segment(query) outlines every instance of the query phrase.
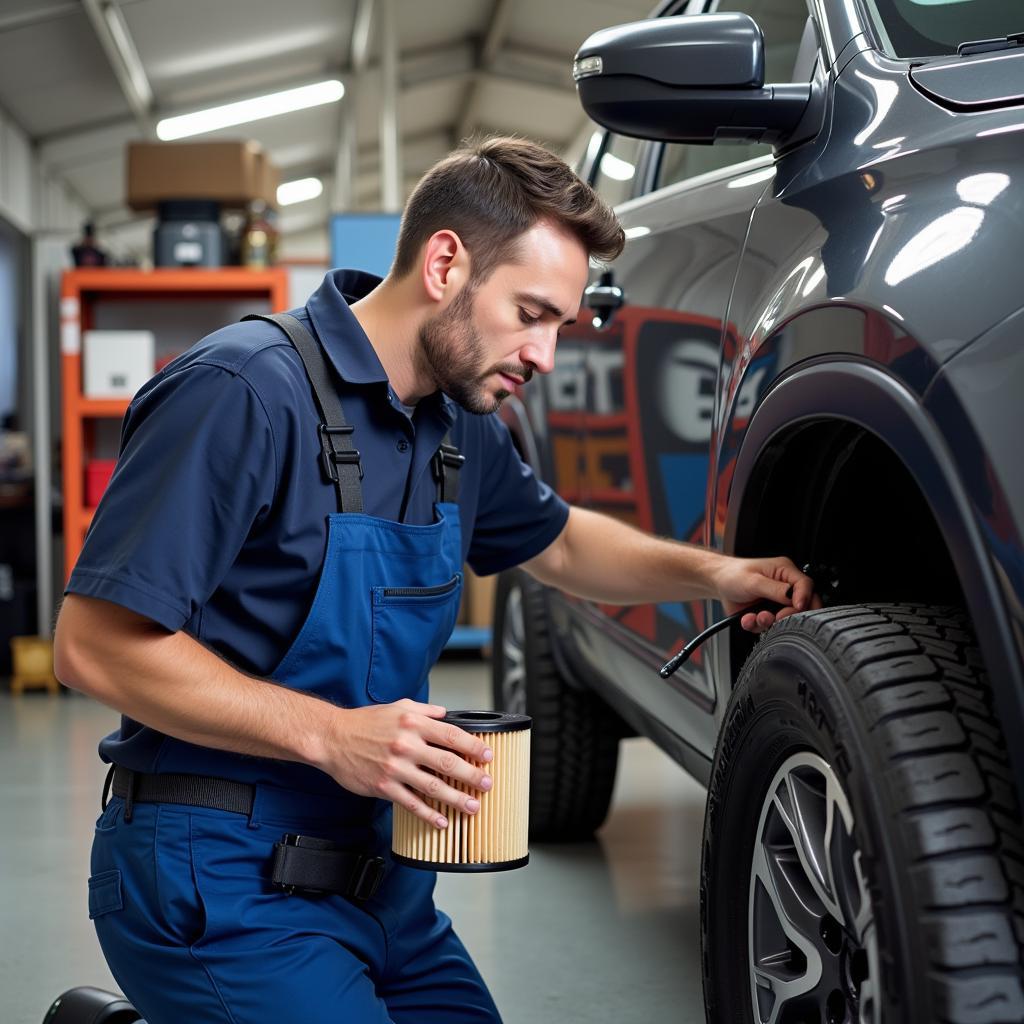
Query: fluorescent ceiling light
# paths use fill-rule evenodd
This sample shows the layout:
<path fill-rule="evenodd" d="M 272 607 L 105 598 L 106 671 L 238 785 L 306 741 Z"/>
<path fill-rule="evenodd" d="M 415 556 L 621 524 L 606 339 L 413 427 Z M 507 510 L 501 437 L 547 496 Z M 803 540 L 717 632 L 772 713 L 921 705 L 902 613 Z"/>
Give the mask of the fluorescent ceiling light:
<path fill-rule="evenodd" d="M 321 195 L 323 191 L 323 183 L 318 177 L 309 177 L 283 183 L 277 188 L 277 203 L 282 206 L 289 205 L 313 199 Z"/>
<path fill-rule="evenodd" d="M 642 226 L 641 225 L 630 227 L 625 229 L 624 234 L 626 239 L 630 239 L 644 236 L 650 234 L 651 228 L 647 226 Z"/>
<path fill-rule="evenodd" d="M 183 138 L 337 101 L 344 95 L 344 85 L 338 80 L 329 80 L 318 83 L 220 106 L 189 114 L 163 119 L 157 123 L 157 137 L 165 141 Z"/>

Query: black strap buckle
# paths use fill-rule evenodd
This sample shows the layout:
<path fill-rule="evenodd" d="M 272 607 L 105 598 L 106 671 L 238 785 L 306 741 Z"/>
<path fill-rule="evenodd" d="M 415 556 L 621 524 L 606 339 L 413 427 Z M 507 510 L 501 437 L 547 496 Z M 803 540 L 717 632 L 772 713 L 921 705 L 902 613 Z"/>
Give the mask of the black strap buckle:
<path fill-rule="evenodd" d="M 351 435 L 355 428 L 350 425 L 331 426 L 321 423 L 318 427 L 321 443 L 321 464 L 328 481 L 332 483 L 337 483 L 339 479 L 337 468 L 338 464 L 354 464 L 358 467 L 360 481 L 363 477 L 363 469 L 361 463 L 361 456 L 359 450 L 345 451 L 336 451 L 328 438 L 333 435 Z"/>
<path fill-rule="evenodd" d="M 458 471 L 466 461 L 465 457 L 453 446 L 442 443 L 433 456 L 432 465 L 435 480 L 439 482 L 445 478 L 445 469 L 450 468 Z"/>
<path fill-rule="evenodd" d="M 380 856 L 367 857 L 358 871 L 354 873 L 354 882 L 350 898 L 361 902 L 372 898 L 379 889 L 386 873 L 386 861 Z"/>
<path fill-rule="evenodd" d="M 376 894 L 386 874 L 386 860 L 381 857 L 346 848 L 332 841 L 298 834 L 285 834 L 274 846 L 274 854 L 271 869 L 271 885 L 289 894 L 315 897 L 329 894 L 340 895 L 348 899 L 361 902 L 368 900 Z"/>
<path fill-rule="evenodd" d="M 439 447 L 435 455 L 439 468 L 445 466 L 459 469 L 465 463 L 466 459 L 455 446 L 442 443 Z"/>

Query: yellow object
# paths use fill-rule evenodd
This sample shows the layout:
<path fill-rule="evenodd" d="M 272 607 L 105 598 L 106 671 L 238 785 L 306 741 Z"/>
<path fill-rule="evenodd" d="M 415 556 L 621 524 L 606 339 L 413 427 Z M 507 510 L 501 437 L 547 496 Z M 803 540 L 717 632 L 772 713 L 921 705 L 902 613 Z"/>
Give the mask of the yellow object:
<path fill-rule="evenodd" d="M 20 694 L 26 689 L 43 688 L 53 693 L 60 693 L 60 685 L 53 672 L 53 659 L 52 642 L 48 637 L 19 636 L 10 638 L 13 664 L 13 674 L 11 680 L 11 694 Z"/>
<path fill-rule="evenodd" d="M 443 721 L 457 725 L 485 742 L 494 754 L 492 762 L 470 762 L 492 776 L 493 784 L 489 791 L 481 792 L 445 776 L 439 776 L 456 789 L 479 799 L 480 809 L 476 814 L 468 814 L 438 800 L 426 800 L 428 804 L 448 819 L 448 828 L 440 829 L 396 804 L 394 810 L 392 849 L 397 859 L 404 864 L 436 871 L 496 871 L 524 866 L 529 859 L 528 848 L 529 770 L 531 720 L 528 716 L 497 712 L 457 711 L 448 714 Z"/>

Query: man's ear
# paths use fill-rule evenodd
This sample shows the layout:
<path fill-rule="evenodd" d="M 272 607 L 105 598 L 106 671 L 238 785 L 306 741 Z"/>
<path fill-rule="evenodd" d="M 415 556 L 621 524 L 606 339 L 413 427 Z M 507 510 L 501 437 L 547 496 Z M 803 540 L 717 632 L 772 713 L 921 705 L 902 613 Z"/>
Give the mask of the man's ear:
<path fill-rule="evenodd" d="M 468 253 L 458 235 L 451 229 L 443 229 L 434 233 L 425 243 L 422 265 L 422 284 L 428 296 L 435 302 L 443 302 L 458 292 L 468 282 L 469 272 Z"/>

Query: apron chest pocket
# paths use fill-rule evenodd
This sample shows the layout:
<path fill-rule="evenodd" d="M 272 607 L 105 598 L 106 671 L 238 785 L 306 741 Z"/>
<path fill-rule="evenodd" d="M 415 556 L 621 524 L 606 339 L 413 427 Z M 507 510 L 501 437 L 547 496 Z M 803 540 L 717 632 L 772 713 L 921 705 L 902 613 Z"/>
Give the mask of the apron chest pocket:
<path fill-rule="evenodd" d="M 123 909 L 122 877 L 119 869 L 113 869 L 94 875 L 88 879 L 88 902 L 89 918 L 94 919 L 105 914 Z"/>
<path fill-rule="evenodd" d="M 372 587 L 372 629 L 367 691 L 369 698 L 377 703 L 391 703 L 406 697 L 418 700 L 429 672 L 450 636 L 457 617 L 461 592 L 462 574 L 457 572 L 448 583 L 432 587 Z"/>

